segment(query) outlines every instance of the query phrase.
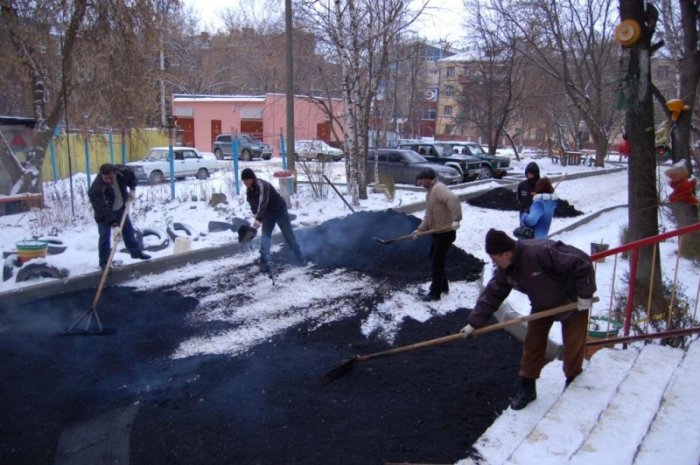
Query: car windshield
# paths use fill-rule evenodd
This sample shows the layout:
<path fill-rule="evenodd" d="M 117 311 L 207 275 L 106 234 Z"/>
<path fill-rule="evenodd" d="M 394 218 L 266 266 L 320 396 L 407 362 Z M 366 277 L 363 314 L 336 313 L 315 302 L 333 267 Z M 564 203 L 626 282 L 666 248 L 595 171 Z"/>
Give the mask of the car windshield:
<path fill-rule="evenodd" d="M 160 149 L 152 149 L 144 159 L 144 160 L 149 161 L 155 161 L 162 160 L 168 158 L 168 151 Z"/>
<path fill-rule="evenodd" d="M 485 155 L 486 153 L 482 147 L 480 145 L 476 144 L 467 144 L 467 147 L 471 150 L 472 154 L 477 155 Z"/>
<path fill-rule="evenodd" d="M 405 150 L 407 151 L 403 151 L 404 156 L 404 160 L 405 160 L 409 163 L 426 163 L 427 161 L 425 158 L 414 151 L 410 150 Z"/>
<path fill-rule="evenodd" d="M 439 156 L 449 156 L 453 153 L 452 148 L 449 144 L 437 144 L 437 142 L 434 146 Z"/>

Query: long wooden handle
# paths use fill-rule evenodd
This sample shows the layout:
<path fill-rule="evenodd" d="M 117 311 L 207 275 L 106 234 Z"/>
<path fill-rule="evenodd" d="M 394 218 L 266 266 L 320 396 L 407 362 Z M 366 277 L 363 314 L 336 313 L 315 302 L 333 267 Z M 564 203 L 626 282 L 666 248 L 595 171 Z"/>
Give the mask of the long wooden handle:
<path fill-rule="evenodd" d="M 422 231 L 418 231 L 417 234 L 418 236 L 422 236 L 430 234 L 448 232 L 453 228 L 449 227 L 447 228 L 443 228 L 433 229 Z M 412 238 L 412 234 L 409 234 L 401 236 L 385 240 L 378 240 L 382 243 L 387 244 Z"/>
<path fill-rule="evenodd" d="M 126 219 L 129 212 L 129 208 L 131 203 L 131 199 L 127 199 L 122 217 L 119 226 L 119 234 L 112 245 L 111 251 L 107 262 L 104 268 L 97 290 L 95 297 L 92 304 L 92 308 L 95 308 L 100 298 L 110 269 L 112 261 L 121 239 L 123 227 Z"/>
<path fill-rule="evenodd" d="M 564 312 L 573 310 L 577 308 L 577 303 L 573 302 L 550 309 L 523 316 L 480 328 L 476 329 L 470 337 L 493 332 L 518 323 L 527 322 L 549 317 Z M 461 339 L 464 339 L 464 333 L 459 333 L 421 342 L 371 354 L 356 356 L 354 360 L 359 361 L 363 361 L 428 347 L 439 345 Z M 599 300 L 596 296 L 592 301 L 596 302 Z"/>

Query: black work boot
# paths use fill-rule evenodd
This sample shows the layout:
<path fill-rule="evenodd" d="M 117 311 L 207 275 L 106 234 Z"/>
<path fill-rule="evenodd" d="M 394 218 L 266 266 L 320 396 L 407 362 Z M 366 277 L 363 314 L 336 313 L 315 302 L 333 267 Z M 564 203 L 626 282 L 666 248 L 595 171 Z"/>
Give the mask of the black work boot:
<path fill-rule="evenodd" d="M 147 254 L 143 253 L 143 251 L 136 251 L 138 252 L 133 252 L 131 253 L 131 257 L 135 259 L 147 260 L 151 258 L 151 256 Z"/>
<path fill-rule="evenodd" d="M 536 399 L 536 380 L 529 378 L 520 378 L 521 385 L 518 391 L 512 401 L 510 407 L 514 410 L 521 410 L 532 401 Z"/>

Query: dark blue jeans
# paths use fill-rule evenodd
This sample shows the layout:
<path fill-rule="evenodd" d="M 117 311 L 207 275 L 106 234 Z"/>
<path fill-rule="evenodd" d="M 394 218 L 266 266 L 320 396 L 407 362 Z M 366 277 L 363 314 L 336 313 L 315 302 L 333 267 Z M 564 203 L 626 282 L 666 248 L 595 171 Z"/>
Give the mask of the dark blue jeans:
<path fill-rule="evenodd" d="M 275 215 L 265 219 L 261 222 L 262 234 L 260 244 L 260 255 L 262 263 L 269 263 L 271 242 L 271 235 L 276 224 L 278 225 L 288 246 L 291 248 L 297 258 L 301 259 L 302 255 L 294 234 L 288 212 L 286 207 Z"/>
<path fill-rule="evenodd" d="M 99 237 L 98 245 L 99 257 L 99 263 L 100 267 L 104 267 L 108 261 L 111 250 L 111 225 L 105 222 L 99 221 L 97 222 Z M 141 247 L 135 236 L 134 228 L 127 214 L 122 231 L 122 238 L 126 247 L 130 253 L 134 253 L 140 251 Z M 115 215 L 120 222 L 124 211 L 124 206 L 119 210 L 115 211 Z"/>

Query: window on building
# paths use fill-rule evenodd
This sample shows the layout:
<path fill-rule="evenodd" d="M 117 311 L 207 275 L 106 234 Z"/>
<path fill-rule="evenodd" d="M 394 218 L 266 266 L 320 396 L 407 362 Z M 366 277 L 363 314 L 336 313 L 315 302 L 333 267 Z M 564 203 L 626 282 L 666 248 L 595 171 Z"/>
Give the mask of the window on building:
<path fill-rule="evenodd" d="M 455 77 L 455 67 L 453 66 L 451 66 L 446 68 L 446 77 Z"/>
<path fill-rule="evenodd" d="M 445 91 L 445 95 L 448 96 L 454 96 L 455 94 L 455 88 L 451 86 L 446 86 Z"/>
<path fill-rule="evenodd" d="M 445 105 L 444 108 L 443 115 L 446 116 L 452 116 L 452 111 L 453 107 L 450 105 Z"/>

